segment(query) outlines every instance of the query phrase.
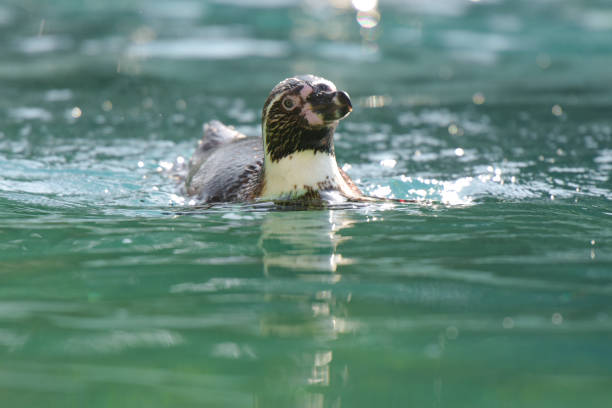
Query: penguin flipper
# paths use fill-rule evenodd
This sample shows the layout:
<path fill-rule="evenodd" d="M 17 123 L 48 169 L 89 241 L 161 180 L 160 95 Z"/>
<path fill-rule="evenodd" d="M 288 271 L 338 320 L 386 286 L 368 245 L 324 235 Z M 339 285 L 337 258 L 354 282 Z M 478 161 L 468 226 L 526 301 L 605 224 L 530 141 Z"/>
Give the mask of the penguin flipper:
<path fill-rule="evenodd" d="M 240 139 L 246 138 L 247 136 L 231 127 L 227 126 L 218 120 L 214 120 L 204 124 L 203 128 L 204 130 L 204 134 L 202 138 L 198 143 L 197 151 L 205 152 L 215 148 L 222 144 L 228 143 Z"/>
<path fill-rule="evenodd" d="M 198 145 L 189 161 L 185 180 L 188 187 L 191 183 L 192 179 L 202 165 L 214 151 L 221 146 L 229 144 L 238 140 L 245 139 L 247 136 L 231 127 L 225 125 L 217 119 L 204 124 L 203 128 L 204 134 L 202 138 L 198 141 Z"/>

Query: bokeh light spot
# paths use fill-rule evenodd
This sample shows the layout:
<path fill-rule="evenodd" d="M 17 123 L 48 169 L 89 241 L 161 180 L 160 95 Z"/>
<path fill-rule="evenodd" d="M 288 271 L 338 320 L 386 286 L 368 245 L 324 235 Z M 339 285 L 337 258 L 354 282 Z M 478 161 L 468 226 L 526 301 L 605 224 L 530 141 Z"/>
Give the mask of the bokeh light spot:
<path fill-rule="evenodd" d="M 70 115 L 74 118 L 76 119 L 81 117 L 82 115 L 82 110 L 78 107 L 74 107 L 71 111 Z"/>
<path fill-rule="evenodd" d="M 352 0 L 352 3 L 355 9 L 366 12 L 375 9 L 377 6 L 378 0 Z"/>
<path fill-rule="evenodd" d="M 380 14 L 374 10 L 372 11 L 359 11 L 357 14 L 357 21 L 360 26 L 364 28 L 369 29 L 373 28 L 377 26 L 380 20 Z"/>
<path fill-rule="evenodd" d="M 113 106 L 112 102 L 109 100 L 107 100 L 102 103 L 102 109 L 107 112 L 111 110 L 112 110 Z"/>
<path fill-rule="evenodd" d="M 477 105 L 480 105 L 484 104 L 485 100 L 485 96 L 482 93 L 478 92 L 479 93 L 475 93 L 472 98 L 473 103 Z"/>

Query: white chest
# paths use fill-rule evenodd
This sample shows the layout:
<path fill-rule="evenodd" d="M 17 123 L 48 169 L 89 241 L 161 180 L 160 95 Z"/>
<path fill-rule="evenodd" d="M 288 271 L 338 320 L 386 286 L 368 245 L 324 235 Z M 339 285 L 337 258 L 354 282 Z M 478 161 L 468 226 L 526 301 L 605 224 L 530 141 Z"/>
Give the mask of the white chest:
<path fill-rule="evenodd" d="M 352 195 L 348 186 L 340 173 L 334 156 L 326 153 L 316 152 L 311 150 L 294 153 L 276 162 L 266 159 L 265 170 L 265 183 L 260 197 L 266 199 L 287 198 L 300 195 L 309 191 L 338 190 L 347 195 Z"/>

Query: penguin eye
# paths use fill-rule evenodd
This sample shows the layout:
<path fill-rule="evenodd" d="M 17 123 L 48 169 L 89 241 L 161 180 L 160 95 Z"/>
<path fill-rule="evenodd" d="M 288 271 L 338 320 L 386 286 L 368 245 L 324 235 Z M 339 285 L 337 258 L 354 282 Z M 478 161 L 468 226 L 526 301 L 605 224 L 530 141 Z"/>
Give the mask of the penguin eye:
<path fill-rule="evenodd" d="M 282 102 L 283 107 L 287 110 L 289 111 L 295 108 L 295 103 L 293 99 L 292 98 L 286 97 Z"/>

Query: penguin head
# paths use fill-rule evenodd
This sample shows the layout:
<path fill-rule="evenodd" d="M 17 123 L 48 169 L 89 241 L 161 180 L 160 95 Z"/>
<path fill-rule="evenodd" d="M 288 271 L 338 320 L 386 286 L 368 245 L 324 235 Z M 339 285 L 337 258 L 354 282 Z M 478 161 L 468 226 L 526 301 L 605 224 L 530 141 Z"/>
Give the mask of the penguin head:
<path fill-rule="evenodd" d="M 277 161 L 296 152 L 308 150 L 333 154 L 333 133 L 339 121 L 347 116 L 353 110 L 348 93 L 342 91 L 338 91 L 332 82 L 323 78 L 310 75 L 287 78 L 273 88 L 264 105 L 262 116 L 262 123 L 265 155 L 268 160 Z"/>

